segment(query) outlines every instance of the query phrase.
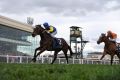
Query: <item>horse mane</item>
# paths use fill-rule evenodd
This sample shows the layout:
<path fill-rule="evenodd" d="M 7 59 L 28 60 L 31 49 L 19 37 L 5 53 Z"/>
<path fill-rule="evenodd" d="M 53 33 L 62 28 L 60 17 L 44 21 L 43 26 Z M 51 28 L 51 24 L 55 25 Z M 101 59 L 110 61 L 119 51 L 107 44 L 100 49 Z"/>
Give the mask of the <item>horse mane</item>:
<path fill-rule="evenodd" d="M 40 29 L 41 27 L 44 31 L 46 29 L 42 27 L 41 24 L 37 24 L 39 25 L 35 25 L 38 26 Z M 50 34 L 45 31 L 42 33 L 44 33 L 48 36 L 52 37 Z"/>
<path fill-rule="evenodd" d="M 38 27 L 36 26 L 43 28 L 41 29 L 45 29 L 40 25 L 42 24 L 39 24 L 35 26 Z"/>

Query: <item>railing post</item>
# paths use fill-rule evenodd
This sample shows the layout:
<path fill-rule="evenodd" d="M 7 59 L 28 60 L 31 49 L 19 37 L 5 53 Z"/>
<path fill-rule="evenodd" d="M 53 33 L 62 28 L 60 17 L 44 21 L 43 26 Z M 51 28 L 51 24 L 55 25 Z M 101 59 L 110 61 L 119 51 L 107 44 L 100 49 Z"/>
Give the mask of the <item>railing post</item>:
<path fill-rule="evenodd" d="M 59 65 L 60 63 L 60 58 L 58 58 L 59 60 Z"/>
<path fill-rule="evenodd" d="M 43 60 L 44 57 L 42 55 L 42 63 L 44 63 L 44 58 Z"/>
<path fill-rule="evenodd" d="M 50 61 L 51 64 L 53 59 L 53 58 L 51 56 Z"/>
<path fill-rule="evenodd" d="M 81 59 L 81 64 L 83 64 L 83 59 Z"/>
<path fill-rule="evenodd" d="M 7 54 L 6 58 L 7 56 L 7 63 L 9 63 L 9 56 Z"/>
<path fill-rule="evenodd" d="M 20 63 L 22 63 L 22 56 L 18 56 L 20 57 Z"/>
<path fill-rule="evenodd" d="M 93 62 L 95 61 L 92 60 L 92 64 L 95 64 Z"/>
<path fill-rule="evenodd" d="M 81 59 L 79 59 L 79 64 L 81 64 Z"/>
<path fill-rule="evenodd" d="M 28 62 L 28 55 L 27 57 L 27 64 Z"/>
<path fill-rule="evenodd" d="M 73 58 L 73 65 L 74 63 L 74 56 Z"/>

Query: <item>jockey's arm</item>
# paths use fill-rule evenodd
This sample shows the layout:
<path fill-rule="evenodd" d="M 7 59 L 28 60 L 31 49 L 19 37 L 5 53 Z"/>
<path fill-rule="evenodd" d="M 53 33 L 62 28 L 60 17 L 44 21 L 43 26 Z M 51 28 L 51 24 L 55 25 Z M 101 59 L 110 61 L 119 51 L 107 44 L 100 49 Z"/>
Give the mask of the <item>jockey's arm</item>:
<path fill-rule="evenodd" d="M 52 26 L 50 26 L 50 30 L 47 31 L 52 32 L 54 31 L 52 30 L 54 30 Z"/>

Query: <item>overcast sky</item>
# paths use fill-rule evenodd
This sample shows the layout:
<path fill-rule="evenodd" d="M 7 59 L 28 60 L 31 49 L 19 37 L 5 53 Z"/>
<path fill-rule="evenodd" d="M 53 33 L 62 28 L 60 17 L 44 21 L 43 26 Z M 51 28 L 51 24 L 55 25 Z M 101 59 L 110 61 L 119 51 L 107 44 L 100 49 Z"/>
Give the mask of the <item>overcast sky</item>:
<path fill-rule="evenodd" d="M 79 26 L 83 28 L 82 30 L 83 32 L 83 36 L 85 39 L 91 41 L 86 45 L 85 50 L 86 52 L 97 51 L 101 51 L 103 44 L 99 45 L 96 44 L 96 41 L 101 33 L 104 33 L 109 30 L 113 30 L 112 31 L 117 33 L 118 35 L 118 41 L 120 38 L 120 0 L 1 0 L 0 3 L 0 14 L 7 17 L 23 22 L 26 22 L 26 18 L 29 17 L 33 17 L 34 19 L 34 25 L 37 24 L 42 24 L 43 22 L 47 22 L 52 25 L 56 27 L 58 30 L 58 35 L 57 33 L 56 37 L 62 37 L 69 41 L 69 31 L 70 31 L 69 27 L 72 26 Z"/>

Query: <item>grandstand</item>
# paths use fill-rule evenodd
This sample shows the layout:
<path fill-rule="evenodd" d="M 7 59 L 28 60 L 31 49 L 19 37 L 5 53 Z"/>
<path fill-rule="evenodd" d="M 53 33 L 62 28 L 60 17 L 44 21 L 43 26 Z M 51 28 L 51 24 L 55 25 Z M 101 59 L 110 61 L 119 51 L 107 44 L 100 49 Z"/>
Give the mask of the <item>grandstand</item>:
<path fill-rule="evenodd" d="M 0 54 L 5 55 L 33 55 L 34 49 L 37 44 L 38 41 L 37 38 L 32 38 L 31 34 L 33 30 L 32 26 L 28 24 L 24 23 L 11 19 L 7 17 L 6 17 L 0 15 Z"/>

